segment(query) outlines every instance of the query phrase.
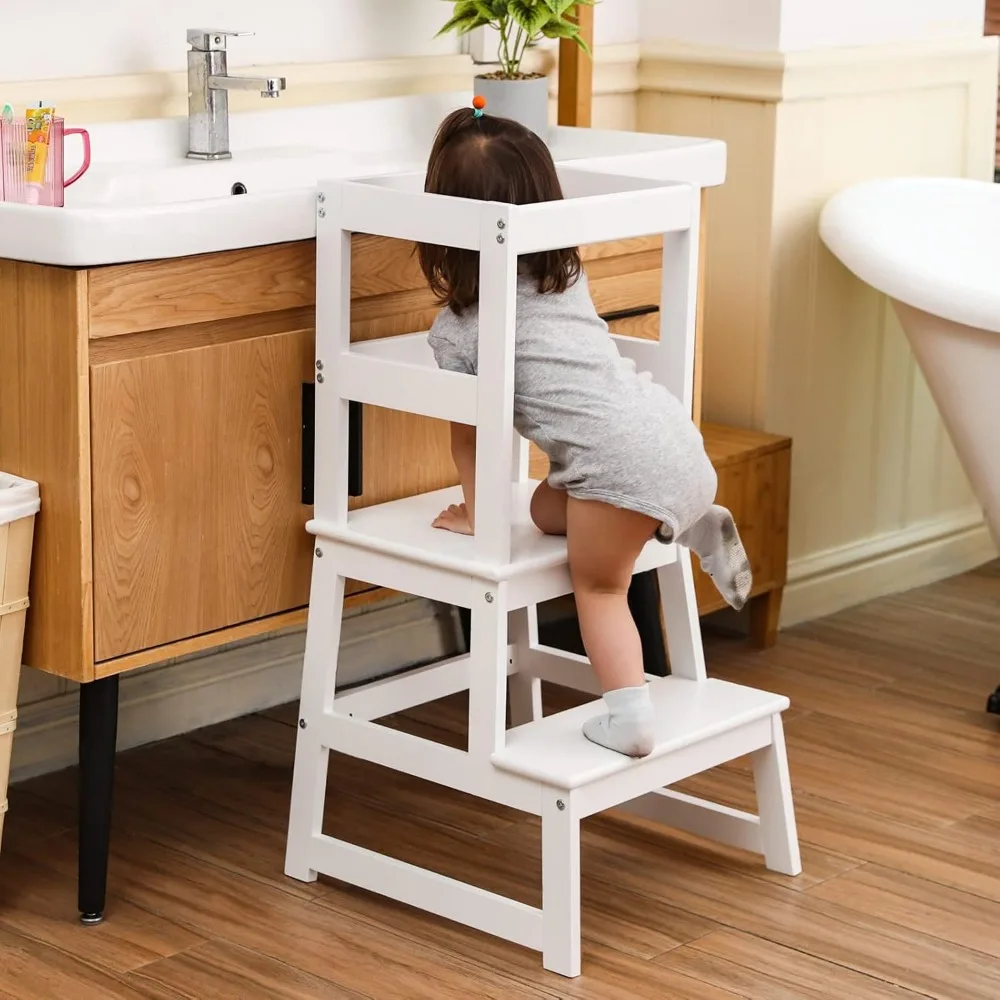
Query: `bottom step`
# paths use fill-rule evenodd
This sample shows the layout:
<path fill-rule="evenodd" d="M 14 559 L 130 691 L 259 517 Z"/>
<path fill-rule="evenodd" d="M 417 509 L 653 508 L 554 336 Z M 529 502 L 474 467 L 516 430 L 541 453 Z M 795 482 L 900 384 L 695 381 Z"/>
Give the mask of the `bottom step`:
<path fill-rule="evenodd" d="M 599 700 L 509 730 L 506 735 L 506 747 L 491 758 L 497 768 L 559 788 L 568 790 L 592 783 L 780 713 L 787 709 L 790 703 L 787 697 L 715 679 L 696 681 L 673 677 L 651 679 L 649 685 L 656 716 L 656 745 L 649 757 L 636 760 L 589 742 L 581 731 L 584 721 L 606 711 L 603 701 Z"/>

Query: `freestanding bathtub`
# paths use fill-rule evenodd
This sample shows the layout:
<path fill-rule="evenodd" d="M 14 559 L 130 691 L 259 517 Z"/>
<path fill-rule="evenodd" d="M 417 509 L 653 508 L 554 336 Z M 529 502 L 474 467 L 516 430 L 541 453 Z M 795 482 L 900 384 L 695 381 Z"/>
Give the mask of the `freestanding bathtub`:
<path fill-rule="evenodd" d="M 896 178 L 868 181 L 849 187 L 829 200 L 822 213 L 819 232 L 826 246 L 858 277 L 890 298 L 996 541 L 1000 546 L 1000 185 L 967 179 Z M 1000 687 L 989 700 L 988 710 L 1000 713 Z"/>

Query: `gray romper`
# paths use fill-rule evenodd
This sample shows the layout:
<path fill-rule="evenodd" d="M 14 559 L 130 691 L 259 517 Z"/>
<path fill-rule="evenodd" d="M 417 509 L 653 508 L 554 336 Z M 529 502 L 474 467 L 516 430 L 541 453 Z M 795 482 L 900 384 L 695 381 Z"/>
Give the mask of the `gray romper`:
<path fill-rule="evenodd" d="M 575 498 L 599 501 L 648 515 L 663 524 L 661 540 L 672 541 L 704 515 L 714 500 L 718 479 L 706 452 L 701 434 L 676 397 L 620 355 L 604 321 L 596 313 L 585 274 L 563 293 L 538 293 L 535 280 L 522 275 L 518 280 L 516 315 L 514 426 L 523 437 L 537 444 L 550 460 L 549 484 Z M 471 306 L 458 317 L 446 306 L 437 316 L 428 335 L 439 368 L 469 374 L 477 373 L 478 337 L 478 306 Z"/>

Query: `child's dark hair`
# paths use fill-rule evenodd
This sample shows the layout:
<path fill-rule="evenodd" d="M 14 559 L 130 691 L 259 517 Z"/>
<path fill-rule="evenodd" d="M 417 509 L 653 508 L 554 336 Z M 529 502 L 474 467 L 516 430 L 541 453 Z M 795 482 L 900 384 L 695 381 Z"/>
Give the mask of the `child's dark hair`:
<path fill-rule="evenodd" d="M 425 191 L 436 194 L 520 205 L 563 199 L 563 195 L 552 157 L 543 141 L 535 133 L 516 122 L 486 114 L 476 118 L 471 107 L 453 111 L 439 127 L 428 162 Z M 418 248 L 420 265 L 427 281 L 439 300 L 457 314 L 479 300 L 479 251 L 421 243 Z M 578 278 L 582 269 L 579 249 L 574 247 L 523 255 L 519 267 L 536 281 L 539 292 L 562 292 Z"/>

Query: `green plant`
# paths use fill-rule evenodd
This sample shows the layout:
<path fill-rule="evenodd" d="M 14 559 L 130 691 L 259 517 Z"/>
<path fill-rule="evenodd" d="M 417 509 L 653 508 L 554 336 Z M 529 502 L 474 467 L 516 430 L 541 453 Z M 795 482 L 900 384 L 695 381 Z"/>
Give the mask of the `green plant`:
<path fill-rule="evenodd" d="M 521 76 L 520 65 L 527 47 L 543 38 L 573 39 L 589 56 L 590 51 L 586 41 L 581 37 L 579 26 L 568 17 L 576 6 L 593 6 L 597 0 L 459 0 L 454 2 L 452 16 L 438 32 L 438 36 L 450 32 L 462 35 L 481 27 L 491 26 L 499 33 L 498 57 L 501 67 L 500 75 L 505 78 L 516 79 Z"/>

